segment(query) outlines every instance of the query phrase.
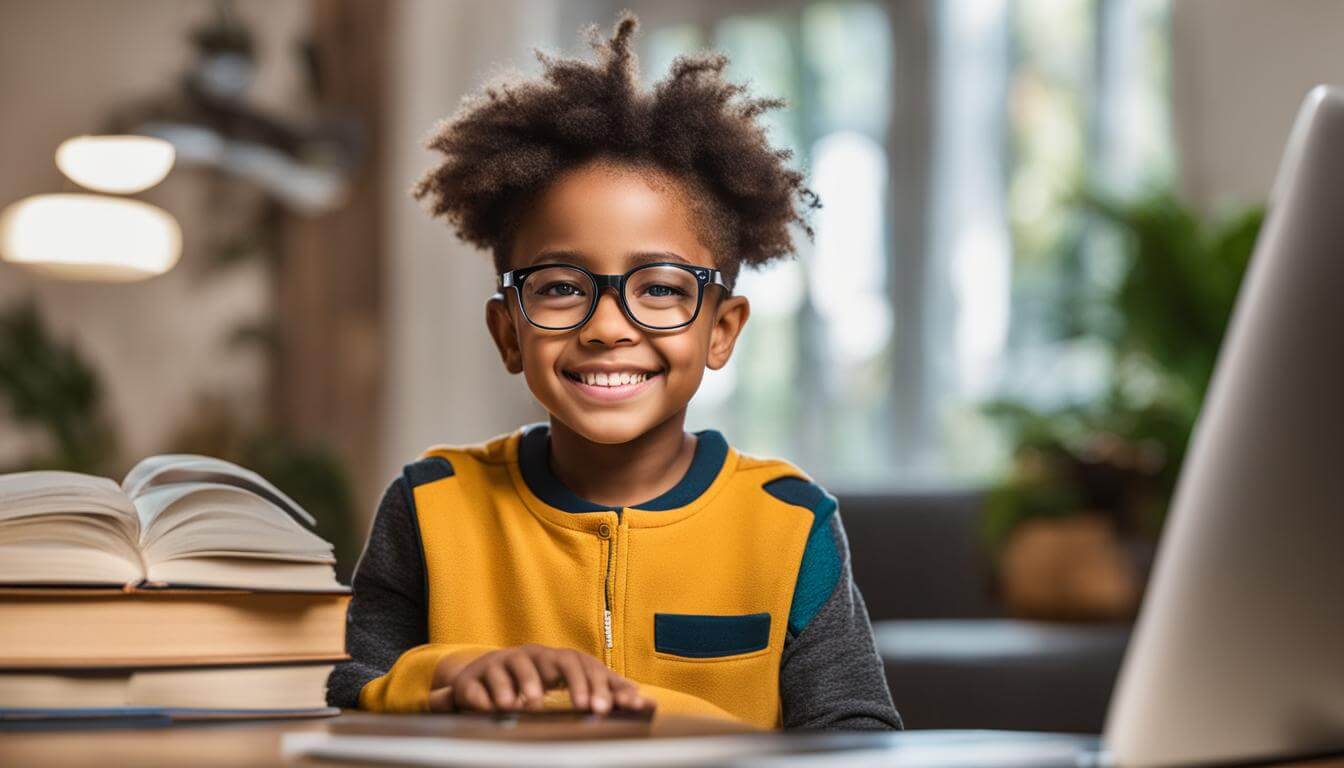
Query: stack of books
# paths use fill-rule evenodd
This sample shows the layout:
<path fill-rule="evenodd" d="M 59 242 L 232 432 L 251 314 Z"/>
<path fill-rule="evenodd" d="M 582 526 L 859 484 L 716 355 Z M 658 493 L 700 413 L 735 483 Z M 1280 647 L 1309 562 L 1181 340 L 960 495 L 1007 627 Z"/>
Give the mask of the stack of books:
<path fill-rule="evenodd" d="M 235 464 L 203 456 L 176 454 L 146 458 L 120 482 L 79 473 L 44 471 L 0 475 L 0 729 L 7 724 L 98 718 L 154 720 L 315 716 L 337 713 L 325 705 L 325 682 L 334 662 L 345 659 L 344 631 L 349 592 L 335 577 L 332 545 L 311 531 L 314 518 L 264 478 Z"/>

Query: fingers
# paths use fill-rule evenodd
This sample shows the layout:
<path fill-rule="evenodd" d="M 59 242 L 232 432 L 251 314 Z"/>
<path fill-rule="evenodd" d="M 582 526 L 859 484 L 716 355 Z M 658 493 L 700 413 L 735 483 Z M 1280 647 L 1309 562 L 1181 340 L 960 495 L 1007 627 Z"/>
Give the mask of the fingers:
<path fill-rule="evenodd" d="M 519 707 L 536 709 L 541 707 L 544 691 L 544 687 L 540 673 L 532 658 L 525 653 L 518 653 L 510 656 L 506 661 L 506 665 L 515 683 L 519 698 L 517 703 Z"/>
<path fill-rule="evenodd" d="M 561 649 L 545 647 L 539 647 L 531 657 L 542 680 L 543 687 L 546 691 L 562 688 L 568 688 L 567 678 L 560 664 Z M 577 707 L 575 697 L 571 694 L 571 705 Z"/>
<path fill-rule="evenodd" d="M 501 710 L 511 710 L 516 707 L 517 699 L 515 689 L 514 680 L 507 665 L 508 656 L 493 660 L 484 667 L 483 674 L 484 681 L 494 705 Z"/>
<path fill-rule="evenodd" d="M 454 710 L 453 699 L 453 689 L 449 686 L 445 686 L 431 689 L 428 699 L 429 710 L 432 712 L 449 712 Z"/>
<path fill-rule="evenodd" d="M 614 705 L 621 709 L 635 711 L 643 711 L 652 708 L 652 701 L 641 696 L 637 685 L 626 678 L 612 674 L 611 681 Z"/>
<path fill-rule="evenodd" d="M 590 705 L 592 711 L 598 714 L 606 714 L 612 709 L 613 696 L 609 680 L 615 675 L 607 667 L 593 657 L 585 657 L 583 661 L 588 677 Z"/>
<path fill-rule="evenodd" d="M 464 669 L 452 687 L 453 702 L 456 709 L 463 711 L 491 711 L 493 707 L 491 696 L 481 678 L 473 675 L 468 677 L 468 670 Z"/>
<path fill-rule="evenodd" d="M 572 703 L 578 709 L 590 709 L 590 688 L 588 674 L 578 652 L 566 649 L 555 649 L 554 656 L 555 665 L 563 679 L 565 685 L 569 690 Z"/>
<path fill-rule="evenodd" d="M 481 657 L 470 662 L 460 669 L 451 681 L 448 690 L 453 708 L 459 710 L 473 710 L 491 707 L 488 691 L 481 684 L 479 677 L 482 664 L 490 654 L 486 654 Z"/>
<path fill-rule="evenodd" d="M 641 696 L 635 683 L 615 673 L 594 657 L 568 648 L 555 648 L 532 644 L 488 653 L 465 665 L 448 685 L 431 689 L 429 706 L 433 712 L 455 709 L 467 711 L 511 711 L 542 708 L 545 690 L 562 686 L 568 689 L 571 703 L 577 709 L 605 715 L 615 709 L 642 711 L 652 710 L 656 703 Z"/>

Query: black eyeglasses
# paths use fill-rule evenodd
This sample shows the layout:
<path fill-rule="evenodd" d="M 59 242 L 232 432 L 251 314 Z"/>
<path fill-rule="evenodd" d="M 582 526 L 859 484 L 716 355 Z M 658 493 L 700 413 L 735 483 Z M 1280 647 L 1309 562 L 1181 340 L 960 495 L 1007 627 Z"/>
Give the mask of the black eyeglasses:
<path fill-rule="evenodd" d="M 499 289 L 515 288 L 524 317 L 533 325 L 544 330 L 569 330 L 580 327 L 592 317 L 602 290 L 609 287 L 615 289 L 622 309 L 633 322 L 649 330 L 664 331 L 685 327 L 695 320 L 702 304 L 705 287 L 712 284 L 727 287 L 719 270 L 673 262 L 653 262 L 636 267 L 623 274 L 598 275 L 578 265 L 544 264 L 508 271 L 499 275 Z"/>

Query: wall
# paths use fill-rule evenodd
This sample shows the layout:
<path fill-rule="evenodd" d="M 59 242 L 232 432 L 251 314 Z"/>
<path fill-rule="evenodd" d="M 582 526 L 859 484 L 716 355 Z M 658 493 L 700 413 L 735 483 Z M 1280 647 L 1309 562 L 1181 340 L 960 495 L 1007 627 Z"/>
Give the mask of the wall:
<path fill-rule="evenodd" d="M 123 285 L 62 282 L 36 278 L 0 261 L 0 308 L 29 295 L 36 298 L 41 312 L 59 337 L 73 340 L 103 374 L 110 406 L 121 432 L 127 462 L 162 449 L 173 432 L 192 417 L 199 393 L 261 394 L 263 367 L 260 355 L 228 348 L 225 340 L 230 328 L 265 312 L 270 292 L 260 268 L 242 268 L 202 281 L 203 235 L 212 220 L 203 187 L 190 170 L 175 170 L 163 184 L 140 196 L 178 216 L 186 237 L 181 264 L 166 275 L 139 283 Z M 75 190 L 54 166 L 53 151 L 64 138 L 98 131 L 110 112 L 131 102 L 170 92 L 194 56 L 186 35 L 209 18 L 214 5 L 204 0 L 64 0 L 60 2 L 7 2 L 0 5 L 0 101 L 7 113 L 0 123 L 0 207 L 32 194 Z M 307 3 L 248 0 L 238 4 L 240 15 L 253 29 L 262 67 L 252 91 L 261 105 L 281 115 L 293 110 L 301 89 L 291 47 L 306 26 Z M 28 454 L 34 437 L 0 421 L 0 466 Z"/>
<path fill-rule="evenodd" d="M 1267 199 L 1293 119 L 1307 91 L 1318 82 L 1344 85 L 1344 4 L 1333 0 L 1177 0 L 1172 3 L 1172 96 L 1182 192 L 1207 210 L 1219 210 L 1228 205 L 1263 202 Z"/>
<path fill-rule="evenodd" d="M 458 241 L 446 223 L 432 219 L 408 191 L 440 157 L 423 146 L 435 123 L 453 113 L 460 99 L 487 78 L 509 67 L 533 74 L 540 70 L 530 47 L 551 48 L 560 28 L 570 49 L 576 36 L 566 32 L 554 4 L 537 0 L 505 0 L 489 4 L 407 0 L 398 5 L 393 35 L 399 42 L 393 55 L 389 99 L 393 107 L 387 124 L 389 268 L 387 297 L 388 369 L 383 476 L 390 481 L 405 463 L 432 444 L 477 442 L 546 416 L 532 399 L 520 377 L 509 375 L 503 368 L 484 323 L 484 303 L 495 287 L 494 272 L 488 256 Z"/>

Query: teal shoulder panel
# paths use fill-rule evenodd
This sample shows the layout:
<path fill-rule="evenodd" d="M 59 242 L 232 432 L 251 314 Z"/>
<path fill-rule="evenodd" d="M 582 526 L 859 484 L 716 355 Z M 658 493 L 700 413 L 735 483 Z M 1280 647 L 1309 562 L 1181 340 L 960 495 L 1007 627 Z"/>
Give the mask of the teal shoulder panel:
<path fill-rule="evenodd" d="M 798 477 L 785 477 L 773 480 L 763 485 L 764 490 L 783 502 L 808 509 L 813 513 L 813 521 L 800 565 L 789 616 L 788 629 L 795 637 L 803 631 L 833 592 L 841 574 L 841 559 L 830 530 L 830 522 L 838 506 L 836 499 L 817 484 Z"/>

